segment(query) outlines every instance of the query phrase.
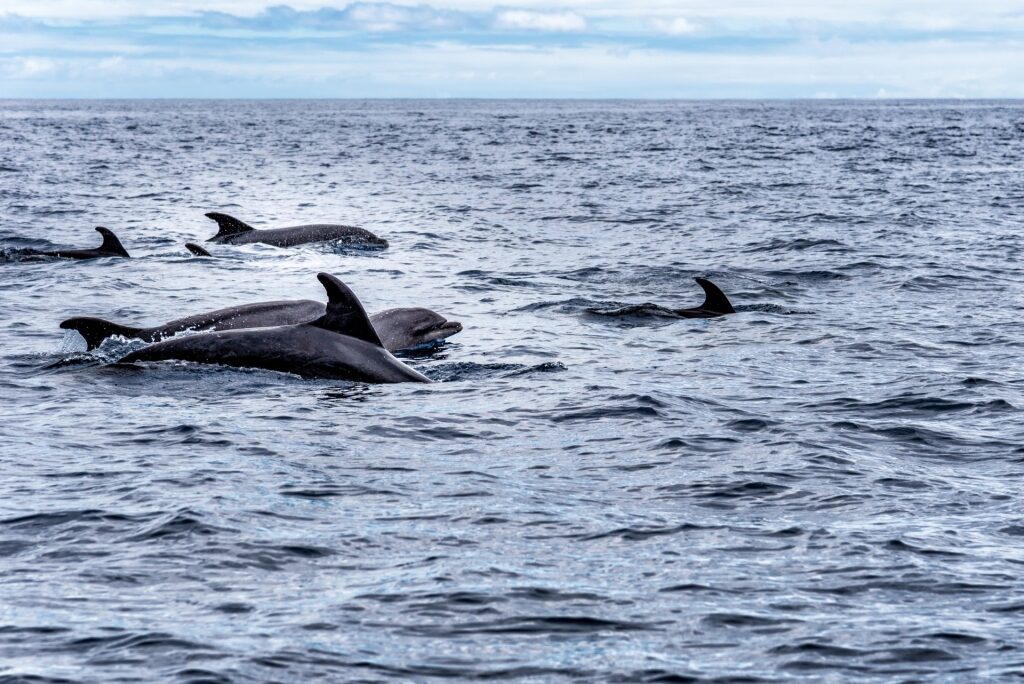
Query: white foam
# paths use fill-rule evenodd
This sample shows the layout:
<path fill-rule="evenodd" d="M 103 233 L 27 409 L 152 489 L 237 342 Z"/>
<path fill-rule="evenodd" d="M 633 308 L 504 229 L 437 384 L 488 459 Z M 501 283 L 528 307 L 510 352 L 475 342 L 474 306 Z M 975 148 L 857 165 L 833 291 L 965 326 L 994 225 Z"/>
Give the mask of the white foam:
<path fill-rule="evenodd" d="M 66 330 L 58 350 L 59 353 L 64 354 L 87 351 L 87 343 L 84 337 L 76 330 Z"/>

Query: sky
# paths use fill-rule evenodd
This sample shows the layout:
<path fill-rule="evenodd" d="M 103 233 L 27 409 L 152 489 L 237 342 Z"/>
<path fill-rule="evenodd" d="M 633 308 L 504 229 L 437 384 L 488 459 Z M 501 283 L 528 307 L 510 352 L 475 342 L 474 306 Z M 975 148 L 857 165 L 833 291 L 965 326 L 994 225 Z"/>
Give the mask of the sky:
<path fill-rule="evenodd" d="M 0 98 L 225 97 L 229 98 L 514 97 L 553 98 L 1024 98 L 1024 0 L 818 0 L 563 0 L 558 4 L 533 0 L 452 0 L 372 2 L 213 0 L 0 0 Z"/>

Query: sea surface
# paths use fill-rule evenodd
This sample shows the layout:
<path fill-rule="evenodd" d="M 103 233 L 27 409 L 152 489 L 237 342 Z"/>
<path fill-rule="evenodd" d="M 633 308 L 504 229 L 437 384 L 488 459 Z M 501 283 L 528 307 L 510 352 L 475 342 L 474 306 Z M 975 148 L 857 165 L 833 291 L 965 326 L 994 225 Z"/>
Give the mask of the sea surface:
<path fill-rule="evenodd" d="M 1024 675 L 1024 102 L 234 101 L 6 101 L 0 111 L 0 682 L 600 681 L 605 682 L 995 682 Z M 286 298 L 323 298 L 321 270 L 348 282 L 370 312 L 394 306 L 427 306 L 466 326 L 442 348 L 404 359 L 436 384 L 362 385 L 191 364 L 110 365 L 139 343 L 113 339 L 94 352 L 57 324 L 77 314 L 147 325 L 235 304 Z M 320 222 L 357 224 L 391 241 L 388 250 L 209 245 L 215 259 L 193 259 L 182 245 L 216 233 L 207 211 L 223 211 L 261 228 Z M 97 224 L 114 229 L 134 258 L 81 262 L 27 257 L 28 250 L 98 246 Z M 670 312 L 704 299 L 693 277 L 709 277 L 728 294 L 739 313 L 716 319 L 681 319 Z"/>

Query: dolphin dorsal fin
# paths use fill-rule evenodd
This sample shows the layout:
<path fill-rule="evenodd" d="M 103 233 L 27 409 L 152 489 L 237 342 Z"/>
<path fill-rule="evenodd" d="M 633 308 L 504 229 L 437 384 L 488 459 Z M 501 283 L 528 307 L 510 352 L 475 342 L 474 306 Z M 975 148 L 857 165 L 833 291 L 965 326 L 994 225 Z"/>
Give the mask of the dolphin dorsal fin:
<path fill-rule="evenodd" d="M 361 303 L 352 290 L 337 278 L 327 273 L 319 273 L 317 277 L 327 292 L 328 300 L 325 315 L 308 324 L 367 342 L 380 347 L 384 346 L 372 324 Z"/>
<path fill-rule="evenodd" d="M 195 256 L 200 257 L 210 257 L 212 256 L 207 250 L 200 246 L 193 243 L 186 243 L 185 248 Z"/>
<path fill-rule="evenodd" d="M 219 230 L 215 238 L 240 234 L 254 230 L 254 228 L 243 222 L 229 215 L 217 212 L 209 212 L 204 215 L 215 221 L 218 225 Z"/>
<path fill-rule="evenodd" d="M 703 278 L 695 278 L 695 280 L 702 288 L 706 295 L 705 302 L 698 308 L 713 312 L 724 314 L 735 313 L 735 311 L 726 295 L 713 283 Z"/>
<path fill-rule="evenodd" d="M 94 229 L 100 233 L 103 238 L 103 242 L 99 248 L 100 251 L 108 253 L 115 254 L 125 257 L 129 257 L 128 253 L 114 233 L 105 227 L 98 226 Z"/>

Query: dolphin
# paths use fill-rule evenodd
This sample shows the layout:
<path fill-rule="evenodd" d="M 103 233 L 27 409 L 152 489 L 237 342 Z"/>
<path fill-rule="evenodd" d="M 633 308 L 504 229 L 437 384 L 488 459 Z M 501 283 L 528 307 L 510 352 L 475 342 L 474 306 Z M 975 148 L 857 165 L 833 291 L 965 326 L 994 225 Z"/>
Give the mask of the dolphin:
<path fill-rule="evenodd" d="M 84 337 L 90 350 L 100 346 L 105 339 L 112 336 L 118 336 L 150 342 L 155 342 L 184 331 L 206 331 L 269 327 L 300 324 L 312 321 L 324 315 L 325 307 L 323 303 L 311 300 L 289 300 L 264 302 L 226 308 L 177 319 L 156 327 L 131 327 L 92 317 L 78 317 L 67 319 L 60 324 L 61 329 L 74 329 Z"/>
<path fill-rule="evenodd" d="M 101 234 L 103 238 L 102 244 L 98 248 L 88 249 L 63 249 L 52 251 L 42 251 L 33 253 L 44 256 L 84 260 L 103 257 L 119 257 L 130 258 L 130 256 L 114 233 L 105 227 L 96 227 L 95 230 Z"/>
<path fill-rule="evenodd" d="M 185 246 L 188 251 L 195 256 L 200 257 L 211 257 L 212 255 L 207 250 L 200 246 L 193 243 L 186 243 Z"/>
<path fill-rule="evenodd" d="M 313 321 L 325 313 L 325 304 L 311 300 L 285 300 L 257 303 L 226 308 L 177 319 L 156 327 L 131 327 L 92 317 L 76 317 L 65 320 L 59 325 L 63 329 L 76 330 L 86 341 L 89 350 L 99 347 L 106 338 L 113 336 L 155 342 L 185 331 L 209 331 L 292 325 Z M 426 308 L 394 308 L 373 314 L 369 318 L 387 350 L 393 352 L 410 349 L 420 349 L 440 344 L 444 339 L 462 331 L 461 323 L 447 320 L 442 316 Z"/>
<path fill-rule="evenodd" d="M 262 230 L 258 230 L 231 216 L 216 212 L 210 212 L 205 215 L 218 224 L 219 232 L 206 242 L 237 244 L 260 243 L 281 247 L 287 247 L 303 244 L 333 241 L 341 241 L 347 244 L 385 248 L 389 245 L 387 241 L 362 228 L 337 224 L 315 224 Z"/>
<path fill-rule="evenodd" d="M 701 286 L 705 293 L 705 300 L 699 307 L 673 309 L 650 303 L 637 305 L 630 305 L 619 308 L 611 309 L 591 308 L 588 312 L 605 316 L 624 316 L 653 312 L 662 315 L 670 315 L 683 318 L 709 318 L 736 313 L 727 297 L 716 285 L 703 278 L 695 278 L 696 282 Z"/>
<path fill-rule="evenodd" d="M 273 327 L 209 332 L 162 341 L 123 357 L 118 363 L 149 362 L 175 360 L 286 372 L 308 378 L 333 379 L 367 383 L 430 382 L 428 378 L 401 362 L 386 350 L 356 295 L 337 278 L 325 272 L 317 276 L 327 293 L 328 301 L 324 315 L 311 322 Z"/>
<path fill-rule="evenodd" d="M 678 309 L 670 309 L 675 315 L 685 318 L 710 318 L 735 313 L 734 309 L 726 295 L 713 283 L 706 279 L 698 277 L 694 279 L 705 292 L 705 300 L 699 307 Z"/>

